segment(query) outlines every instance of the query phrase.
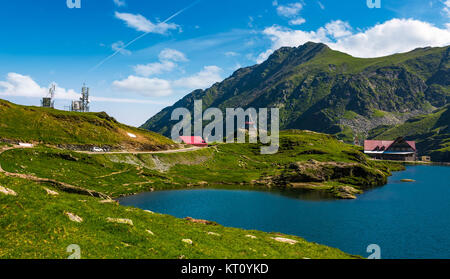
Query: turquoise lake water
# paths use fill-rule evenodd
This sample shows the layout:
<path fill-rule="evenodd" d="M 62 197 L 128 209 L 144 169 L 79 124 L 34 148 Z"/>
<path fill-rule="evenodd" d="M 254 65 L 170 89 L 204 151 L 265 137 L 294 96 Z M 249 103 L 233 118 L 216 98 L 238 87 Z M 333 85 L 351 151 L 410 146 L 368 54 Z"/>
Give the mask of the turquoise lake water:
<path fill-rule="evenodd" d="M 338 248 L 348 253 L 364 256 L 369 256 L 366 250 L 369 244 L 377 244 L 381 249 L 381 257 L 387 259 L 450 259 L 450 167 L 432 166 L 411 166 L 405 171 L 395 173 L 389 180 L 388 185 L 371 190 L 359 196 L 357 200 L 312 200 L 307 196 L 299 199 L 270 192 L 231 190 L 186 190 L 153 192 L 120 199 L 121 204 L 172 215 L 180 218 L 189 217 L 214 221 L 225 226 L 297 235 L 310 241 Z M 400 179 L 415 179 L 415 183 L 402 183 Z"/>

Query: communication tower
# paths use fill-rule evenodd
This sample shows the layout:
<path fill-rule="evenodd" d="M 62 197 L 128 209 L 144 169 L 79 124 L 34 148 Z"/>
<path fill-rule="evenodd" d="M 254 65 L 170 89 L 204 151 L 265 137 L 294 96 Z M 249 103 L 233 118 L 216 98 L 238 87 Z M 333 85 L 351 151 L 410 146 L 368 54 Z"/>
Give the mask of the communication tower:
<path fill-rule="evenodd" d="M 46 97 L 42 98 L 41 102 L 41 106 L 44 107 L 50 108 L 54 108 L 54 100 L 56 88 L 56 85 L 54 84 L 52 84 L 49 89 L 49 91 Z"/>
<path fill-rule="evenodd" d="M 82 112 L 89 112 L 90 109 L 89 104 L 90 104 L 89 97 L 89 89 L 84 83 L 82 89 L 81 94 L 81 98 L 78 100 L 76 100 L 72 101 L 71 107 L 71 111 Z"/>

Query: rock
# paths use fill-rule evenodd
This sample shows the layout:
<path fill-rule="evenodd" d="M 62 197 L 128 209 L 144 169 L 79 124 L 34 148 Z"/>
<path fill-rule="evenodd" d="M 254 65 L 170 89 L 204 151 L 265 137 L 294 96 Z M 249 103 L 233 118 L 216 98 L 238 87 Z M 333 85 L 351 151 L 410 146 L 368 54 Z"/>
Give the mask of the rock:
<path fill-rule="evenodd" d="M 54 196 L 58 196 L 59 194 L 58 192 L 50 190 L 51 189 L 45 188 L 44 189 L 47 193 L 49 195 Z"/>
<path fill-rule="evenodd" d="M 83 222 L 83 219 L 80 217 L 74 214 L 69 212 L 65 212 L 65 214 L 70 220 L 74 222 L 79 223 Z"/>
<path fill-rule="evenodd" d="M 186 217 L 185 220 L 195 223 L 199 224 L 210 225 L 215 225 L 215 223 L 211 221 L 203 220 L 199 219 L 195 219 L 191 217 Z"/>
<path fill-rule="evenodd" d="M 192 245 L 193 243 L 194 242 L 190 239 L 184 239 L 181 241 L 187 244 Z"/>
<path fill-rule="evenodd" d="M 146 230 L 146 232 L 152 235 L 153 235 L 155 234 L 151 231 L 150 230 Z"/>
<path fill-rule="evenodd" d="M 253 239 L 257 239 L 257 237 L 252 235 L 246 235 L 246 237 Z"/>
<path fill-rule="evenodd" d="M 134 225 L 132 220 L 128 219 L 116 218 L 112 218 L 108 217 L 107 220 L 107 222 L 112 223 L 123 224 L 127 224 L 132 226 Z"/>
<path fill-rule="evenodd" d="M 106 199 L 99 201 L 99 202 L 103 204 L 110 203 L 117 203 L 117 201 L 110 199 Z"/>
<path fill-rule="evenodd" d="M 145 210 L 143 211 L 151 214 L 155 214 L 155 213 L 149 210 Z"/>
<path fill-rule="evenodd" d="M 337 197 L 338 197 L 342 199 L 354 199 L 358 198 L 354 195 L 360 192 L 356 189 L 350 186 L 339 186 L 335 188 Z"/>
<path fill-rule="evenodd" d="M 209 232 L 206 234 L 216 236 L 222 236 L 220 234 L 213 232 Z"/>
<path fill-rule="evenodd" d="M 411 179 L 401 179 L 401 182 L 409 183 L 416 182 L 415 180 Z"/>
<path fill-rule="evenodd" d="M 10 189 L 6 188 L 2 186 L 0 186 L 0 193 L 2 193 L 6 195 L 17 196 L 17 193 L 14 191 Z"/>
<path fill-rule="evenodd" d="M 273 239 L 273 240 L 284 243 L 289 243 L 287 244 L 293 245 L 297 243 L 298 243 L 298 241 L 290 239 L 280 237 L 271 238 Z"/>

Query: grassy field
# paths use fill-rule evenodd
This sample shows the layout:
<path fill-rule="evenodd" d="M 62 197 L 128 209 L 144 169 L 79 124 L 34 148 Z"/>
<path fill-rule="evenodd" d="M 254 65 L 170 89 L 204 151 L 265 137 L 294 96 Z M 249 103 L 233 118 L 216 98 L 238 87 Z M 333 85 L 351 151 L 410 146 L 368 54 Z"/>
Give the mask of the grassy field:
<path fill-rule="evenodd" d="M 0 194 L 0 259 L 18 258 L 37 259 L 66 259 L 70 254 L 66 250 L 69 245 L 76 244 L 81 248 L 81 258 L 110 259 L 194 259 L 198 258 L 207 259 L 212 258 L 229 259 L 234 258 L 245 259 L 250 258 L 265 259 L 274 258 L 278 259 L 291 258 L 299 259 L 308 258 L 355 258 L 336 249 L 308 242 L 298 237 L 229 228 L 214 224 L 208 225 L 195 223 L 166 215 L 154 214 L 138 209 L 121 206 L 115 203 L 101 203 L 99 199 L 91 197 L 65 193 L 48 185 L 37 184 L 24 179 L 7 177 L 0 173 L 0 185 L 14 191 L 17 196 Z M 129 219 L 133 225 L 108 222 L 108 218 Z M 283 243 L 272 239 L 278 237 L 298 241 L 294 244 Z M 66 213 L 82 218 L 82 222 L 78 223 L 70 220 Z M 60 194 L 56 196 L 47 194 L 46 188 Z"/>
<path fill-rule="evenodd" d="M 169 139 L 158 134 L 119 123 L 113 118 L 104 113 L 83 113 L 62 111 L 48 108 L 21 106 L 0 99 L 0 141 L 23 142 L 43 143 L 48 144 L 70 146 L 87 149 L 91 146 L 96 146 L 120 149 L 161 150 L 175 147 L 174 143 Z M 129 133 L 135 136 L 137 137 L 130 137 Z"/>
<path fill-rule="evenodd" d="M 116 197 L 148 191 L 195 187 L 216 187 L 229 188 L 238 186 L 257 189 L 276 188 L 282 190 L 311 190 L 326 191 L 334 195 L 340 186 L 350 186 L 359 192 L 364 189 L 385 184 L 391 170 L 403 169 L 401 165 L 369 161 L 356 147 L 339 142 L 332 136 L 310 132 L 294 131 L 282 132 L 280 151 L 274 155 L 261 155 L 259 146 L 255 144 L 225 144 L 190 152 L 164 154 L 85 154 L 43 147 L 28 149 L 9 150 L 0 155 L 1 166 L 8 172 L 34 175 L 38 177 L 51 179 L 101 192 L 112 197 Z M 293 163 L 308 166 L 302 179 L 291 179 L 297 173 L 291 170 Z M 324 179 L 318 179 L 310 174 L 327 172 Z M 323 165 L 319 163 L 340 162 L 343 166 Z M 340 175 L 334 175 L 336 169 L 340 172 L 342 168 L 344 173 Z M 300 184 L 296 182 L 305 182 L 310 184 Z M 296 183 L 292 188 L 290 182 Z M 288 183 L 279 180 L 289 180 Z M 310 163 L 318 162 L 315 166 Z M 345 173 L 348 168 L 350 173 Z"/>
<path fill-rule="evenodd" d="M 7 172 L 42 178 L 48 178 L 71 185 L 101 192 L 114 197 L 149 191 L 181 188 L 214 187 L 229 189 L 240 187 L 257 190 L 270 188 L 290 192 L 300 189 L 310 191 L 324 191 L 337 197 L 342 197 L 341 187 L 350 187 L 359 193 L 365 188 L 381 185 L 390 172 L 403 168 L 399 164 L 368 161 L 357 147 L 345 144 L 328 135 L 302 131 L 287 131 L 282 133 L 280 151 L 275 155 L 261 155 L 257 144 L 225 144 L 189 152 L 157 154 L 89 154 L 41 146 L 33 148 L 7 150 L 0 155 L 0 166 Z M 73 243 L 81 246 L 81 258 L 166 258 L 171 259 L 218 258 L 222 259 L 233 258 L 245 259 L 286 258 L 355 258 L 336 249 L 308 242 L 299 237 L 229 228 L 216 224 L 201 224 L 165 215 L 152 213 L 85 195 L 64 192 L 58 185 L 33 181 L 0 173 L 0 187 L 13 191 L 15 195 L 0 194 L 0 258 L 68 258 L 66 248 Z M 303 183 L 295 182 L 299 175 L 305 175 L 303 179 L 317 179 L 318 174 L 326 174 L 322 181 Z M 292 166 L 308 166 L 303 174 Z M 80 223 L 69 220 L 69 214 L 73 219 L 82 218 Z M 283 179 L 290 181 L 279 184 L 276 182 Z M 337 175 L 337 170 L 344 171 L 342 175 Z M 114 223 L 118 218 L 123 223 Z"/>

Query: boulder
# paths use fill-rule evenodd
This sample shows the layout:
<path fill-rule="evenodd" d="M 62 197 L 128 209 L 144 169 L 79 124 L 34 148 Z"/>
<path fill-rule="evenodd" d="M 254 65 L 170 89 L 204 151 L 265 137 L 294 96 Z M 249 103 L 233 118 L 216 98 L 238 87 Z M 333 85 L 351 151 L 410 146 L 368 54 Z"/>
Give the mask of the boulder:
<path fill-rule="evenodd" d="M 184 239 L 181 241 L 187 244 L 192 245 L 193 243 L 194 242 L 190 239 Z"/>
<path fill-rule="evenodd" d="M 294 240 L 281 237 L 274 237 L 276 238 L 271 238 L 274 240 L 279 242 L 286 243 L 292 245 L 296 244 L 299 242 L 295 240 Z"/>
<path fill-rule="evenodd" d="M 17 196 L 17 193 L 14 191 L 10 189 L 6 188 L 2 186 L 0 186 L 0 193 L 2 193 L 6 195 Z"/>
<path fill-rule="evenodd" d="M 107 220 L 107 222 L 111 223 L 124 224 L 130 225 L 132 226 L 134 225 L 132 220 L 128 219 L 120 218 L 112 218 L 108 217 Z"/>
<path fill-rule="evenodd" d="M 51 189 L 45 188 L 44 189 L 47 193 L 48 195 L 53 196 L 58 196 L 59 194 L 58 192 L 50 190 Z"/>
<path fill-rule="evenodd" d="M 70 220 L 74 222 L 79 223 L 83 222 L 83 219 L 80 217 L 70 212 L 65 212 L 65 214 Z"/>

